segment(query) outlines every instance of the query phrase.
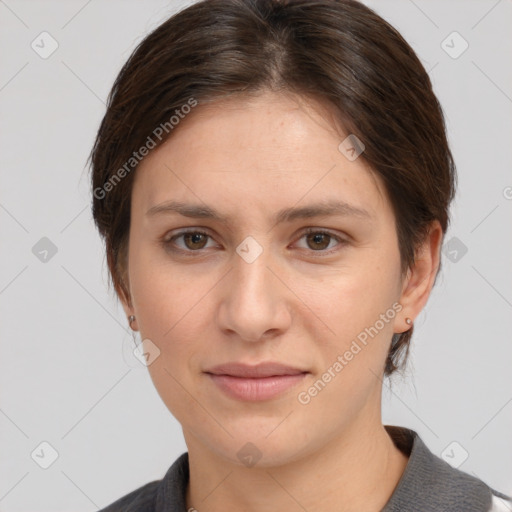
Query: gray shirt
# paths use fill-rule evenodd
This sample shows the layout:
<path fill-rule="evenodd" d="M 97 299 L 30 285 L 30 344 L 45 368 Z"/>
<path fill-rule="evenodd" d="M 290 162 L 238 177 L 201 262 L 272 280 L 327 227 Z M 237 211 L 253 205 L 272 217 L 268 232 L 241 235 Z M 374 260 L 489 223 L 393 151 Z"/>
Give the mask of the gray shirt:
<path fill-rule="evenodd" d="M 512 499 L 493 489 L 477 478 L 453 467 L 430 451 L 415 431 L 402 427 L 385 425 L 386 429 L 396 446 L 409 457 L 405 470 L 389 500 L 381 512 L 487 512 L 512 510 Z M 186 491 L 189 478 L 188 451 L 176 459 L 163 478 L 146 484 L 121 498 L 99 512 L 186 512 Z"/>

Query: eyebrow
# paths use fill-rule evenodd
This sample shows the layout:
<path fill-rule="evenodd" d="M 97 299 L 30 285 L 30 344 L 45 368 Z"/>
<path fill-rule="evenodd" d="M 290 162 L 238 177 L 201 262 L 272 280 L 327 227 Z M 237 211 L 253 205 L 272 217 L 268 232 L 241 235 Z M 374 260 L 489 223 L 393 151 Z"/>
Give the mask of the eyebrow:
<path fill-rule="evenodd" d="M 298 219 L 327 216 L 351 216 L 369 220 L 373 217 L 367 210 L 339 200 L 332 200 L 319 203 L 312 204 L 302 207 L 291 207 L 280 210 L 273 218 L 275 224 L 286 222 L 291 222 Z M 197 218 L 205 218 L 219 221 L 229 225 L 231 218 L 228 216 L 222 215 L 215 209 L 206 205 L 196 204 L 190 204 L 171 200 L 151 207 L 145 214 L 151 217 L 164 214 L 178 214 L 186 217 Z"/>

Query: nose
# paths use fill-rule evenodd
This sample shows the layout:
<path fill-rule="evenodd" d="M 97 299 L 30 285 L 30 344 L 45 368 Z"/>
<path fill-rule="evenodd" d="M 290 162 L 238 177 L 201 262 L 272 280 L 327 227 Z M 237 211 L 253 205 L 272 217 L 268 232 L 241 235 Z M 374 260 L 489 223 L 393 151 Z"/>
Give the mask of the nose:
<path fill-rule="evenodd" d="M 268 251 L 264 251 L 254 261 L 248 262 L 237 254 L 233 256 L 233 267 L 226 277 L 219 306 L 218 315 L 219 326 L 223 332 L 244 341 L 253 342 L 265 339 L 277 337 L 288 329 L 291 323 L 290 304 L 289 298 L 291 293 L 277 276 L 279 272 L 277 267 L 268 256 Z"/>

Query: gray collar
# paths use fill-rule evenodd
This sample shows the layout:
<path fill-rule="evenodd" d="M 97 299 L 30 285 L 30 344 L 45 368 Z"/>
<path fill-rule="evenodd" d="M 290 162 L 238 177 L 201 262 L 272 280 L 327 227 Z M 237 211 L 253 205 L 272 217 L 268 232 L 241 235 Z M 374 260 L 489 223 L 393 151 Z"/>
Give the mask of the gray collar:
<path fill-rule="evenodd" d="M 406 428 L 386 425 L 385 428 L 399 449 L 409 456 L 409 461 L 401 478 L 388 502 L 382 512 L 479 512 L 486 512 L 490 510 L 492 501 L 492 491 L 484 482 L 460 470 L 454 468 L 430 451 L 416 432 Z"/>

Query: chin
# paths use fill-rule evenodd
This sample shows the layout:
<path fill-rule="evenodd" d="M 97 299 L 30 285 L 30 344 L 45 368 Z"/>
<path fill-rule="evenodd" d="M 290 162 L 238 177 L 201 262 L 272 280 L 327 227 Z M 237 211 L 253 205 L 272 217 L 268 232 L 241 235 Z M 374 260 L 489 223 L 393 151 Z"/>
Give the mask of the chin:
<path fill-rule="evenodd" d="M 220 455 L 226 459 L 231 463 L 241 467 L 254 468 L 272 468 L 282 466 L 291 463 L 301 457 L 297 450 L 297 446 L 290 444 L 276 443 L 272 442 L 267 439 L 260 439 L 255 442 L 248 440 L 249 438 L 242 439 L 238 438 L 228 445 L 230 446 L 220 447 L 215 447 L 218 452 L 220 448 Z M 236 447 L 235 451 L 232 447 Z"/>

